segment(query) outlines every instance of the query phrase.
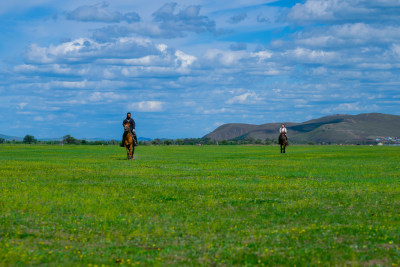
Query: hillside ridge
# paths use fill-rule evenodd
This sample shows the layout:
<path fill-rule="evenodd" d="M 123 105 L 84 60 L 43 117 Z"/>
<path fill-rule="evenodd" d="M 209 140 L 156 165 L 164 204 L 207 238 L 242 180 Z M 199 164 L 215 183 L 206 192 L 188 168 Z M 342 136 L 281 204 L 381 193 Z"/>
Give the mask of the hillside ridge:
<path fill-rule="evenodd" d="M 306 121 L 301 123 L 289 122 L 283 122 L 287 128 L 289 140 L 295 143 L 306 143 L 310 142 L 319 143 L 349 143 L 372 142 L 381 137 L 395 136 L 396 137 L 400 136 L 400 116 L 380 113 L 365 113 L 356 115 L 339 114 L 326 116 L 319 118 Z M 204 138 L 209 138 L 216 141 L 229 140 L 257 139 L 264 140 L 273 140 L 277 139 L 281 123 L 267 123 L 259 125 L 239 123 L 229 123 L 220 126 L 210 133 L 204 136 Z"/>

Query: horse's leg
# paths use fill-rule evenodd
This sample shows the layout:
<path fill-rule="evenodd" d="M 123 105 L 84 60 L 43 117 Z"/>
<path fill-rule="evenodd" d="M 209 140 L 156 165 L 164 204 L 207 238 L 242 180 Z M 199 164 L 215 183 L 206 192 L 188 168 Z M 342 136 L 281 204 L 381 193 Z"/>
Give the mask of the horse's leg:
<path fill-rule="evenodd" d="M 129 152 L 130 148 L 129 150 L 129 145 L 124 146 L 126 147 L 127 155 L 127 160 L 131 159 L 130 158 L 130 150 Z"/>
<path fill-rule="evenodd" d="M 281 154 L 282 152 L 283 154 L 282 145 L 280 145 L 281 150 Z"/>
<path fill-rule="evenodd" d="M 135 146 L 132 146 L 132 159 L 135 151 Z"/>
<path fill-rule="evenodd" d="M 130 159 L 133 159 L 133 146 L 131 143 L 130 148 L 130 152 L 129 150 L 130 154 Z"/>

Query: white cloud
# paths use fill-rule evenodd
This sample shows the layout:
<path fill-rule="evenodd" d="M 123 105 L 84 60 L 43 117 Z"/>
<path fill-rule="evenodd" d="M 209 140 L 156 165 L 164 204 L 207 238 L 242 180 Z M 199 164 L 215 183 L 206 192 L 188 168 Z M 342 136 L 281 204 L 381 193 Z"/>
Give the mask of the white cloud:
<path fill-rule="evenodd" d="M 287 58 L 289 60 L 294 60 L 298 61 L 302 63 L 328 63 L 334 61 L 336 61 L 340 59 L 338 54 L 335 52 L 320 50 L 314 50 L 301 47 L 298 47 L 292 50 L 288 50 L 283 53 L 283 56 Z"/>
<path fill-rule="evenodd" d="M 34 122 L 35 121 L 41 122 L 45 120 L 43 117 L 39 116 L 35 116 L 34 118 Z"/>
<path fill-rule="evenodd" d="M 208 64 L 218 64 L 227 67 L 237 68 L 246 64 L 249 64 L 255 66 L 259 64 L 264 64 L 266 60 L 271 58 L 274 54 L 270 51 L 264 50 L 256 52 L 248 52 L 243 50 L 233 51 L 229 50 L 213 49 L 208 49 L 203 57 L 204 61 Z"/>
<path fill-rule="evenodd" d="M 26 106 L 29 104 L 25 102 L 22 102 L 18 104 L 18 109 L 23 110 L 25 107 Z"/>
<path fill-rule="evenodd" d="M 363 105 L 359 103 L 361 102 L 355 102 L 351 103 L 342 103 L 337 105 L 333 105 L 330 107 L 322 110 L 321 113 L 330 114 L 337 113 L 341 113 L 366 112 L 370 112 L 374 111 L 378 109 L 378 107 L 376 104 L 370 105 Z"/>
<path fill-rule="evenodd" d="M 38 67 L 33 65 L 25 64 L 21 64 L 23 65 L 19 65 L 14 67 L 14 71 L 19 72 L 33 72 L 38 70 Z"/>
<path fill-rule="evenodd" d="M 196 109 L 196 113 L 207 115 L 214 115 L 228 113 L 233 113 L 234 111 L 233 109 L 225 108 L 205 108 L 201 107 Z"/>
<path fill-rule="evenodd" d="M 50 88 L 48 89 L 55 88 L 60 88 L 77 89 L 83 89 L 87 88 L 89 84 L 93 84 L 93 82 L 89 82 L 86 80 L 82 81 L 56 81 L 50 82 Z"/>
<path fill-rule="evenodd" d="M 37 122 L 42 122 L 49 121 L 53 120 L 57 118 L 57 116 L 53 114 L 49 114 L 45 116 L 36 116 L 32 119 Z"/>
<path fill-rule="evenodd" d="M 43 64 L 56 63 L 84 63 L 93 62 L 98 59 L 107 58 L 123 57 L 128 58 L 137 58 L 149 55 L 160 54 L 159 50 L 149 39 L 129 37 L 131 38 L 118 38 L 118 39 L 103 43 L 97 42 L 88 38 L 80 38 L 57 45 L 52 44 L 47 47 L 41 47 L 36 44 L 32 44 L 29 48 L 26 54 L 26 59 L 31 63 Z"/>
<path fill-rule="evenodd" d="M 308 0 L 304 3 L 299 3 L 294 6 L 290 11 L 288 18 L 301 24 L 303 23 L 317 21 L 332 21 L 342 19 L 352 19 L 351 15 L 359 14 L 359 16 L 367 13 L 369 10 L 361 5 L 354 5 L 351 1 L 339 0 Z M 360 2 L 358 1 L 352 1 L 355 2 Z"/>
<path fill-rule="evenodd" d="M 308 47 L 314 47 L 327 48 L 335 50 L 353 46 L 368 45 L 368 46 L 393 42 L 396 42 L 400 37 L 400 28 L 389 25 L 371 25 L 364 23 L 345 23 L 347 24 L 320 27 L 316 29 L 310 29 L 296 35 L 294 40 L 296 44 Z M 366 51 L 365 49 L 359 52 Z"/>
<path fill-rule="evenodd" d="M 250 53 L 250 56 L 256 58 L 261 61 L 268 59 L 270 59 L 273 55 L 274 54 L 270 51 L 265 50 L 257 52 L 253 53 Z"/>
<path fill-rule="evenodd" d="M 298 3 L 291 9 L 288 15 L 288 19 L 297 23 L 302 24 L 324 22 L 334 23 L 335 22 L 344 22 L 365 20 L 374 21 L 394 21 L 398 20 L 400 15 L 397 8 L 400 8 L 400 1 L 380 0 L 358 0 L 354 1 L 340 0 L 308 0 L 304 3 Z"/>
<path fill-rule="evenodd" d="M 225 66 L 230 66 L 237 65 L 241 59 L 245 57 L 248 54 L 244 51 L 225 51 L 217 49 L 211 49 L 207 50 L 204 56 L 204 59 L 211 63 L 211 64 L 215 62 Z"/>
<path fill-rule="evenodd" d="M 390 49 L 391 54 L 398 58 L 400 58 L 400 44 L 392 44 L 391 48 Z"/>
<path fill-rule="evenodd" d="M 262 100 L 262 98 L 261 98 L 254 92 L 253 92 L 250 91 L 243 94 L 235 96 L 225 102 L 228 104 L 253 104 Z"/>
<path fill-rule="evenodd" d="M 113 92 L 94 92 L 89 95 L 88 100 L 92 102 L 113 102 L 117 100 L 125 99 L 126 97 L 123 95 L 117 94 Z"/>
<path fill-rule="evenodd" d="M 141 101 L 141 102 L 129 104 L 128 109 L 131 109 L 135 111 L 142 112 L 160 112 L 164 110 L 164 107 L 165 103 L 160 101 Z"/>
<path fill-rule="evenodd" d="M 178 67 L 180 71 L 186 72 L 188 71 L 188 67 L 190 67 L 197 59 L 196 57 L 185 53 L 179 50 L 178 49 L 175 53 L 175 63 L 180 67 Z"/>
<path fill-rule="evenodd" d="M 40 47 L 36 44 L 31 45 L 26 55 L 26 57 L 30 64 L 23 64 L 15 67 L 14 70 L 23 73 L 51 73 L 59 75 L 73 75 L 86 77 L 90 76 L 96 79 L 99 75 L 103 75 L 109 79 L 114 79 L 126 77 L 154 76 L 177 75 L 189 73 L 193 64 L 197 61 L 197 57 L 179 50 L 172 49 L 163 43 L 159 44 L 155 44 L 148 39 L 135 37 L 127 38 L 123 37 L 108 42 L 102 43 L 86 38 L 79 38 L 75 40 L 57 45 L 51 45 L 47 47 Z"/>

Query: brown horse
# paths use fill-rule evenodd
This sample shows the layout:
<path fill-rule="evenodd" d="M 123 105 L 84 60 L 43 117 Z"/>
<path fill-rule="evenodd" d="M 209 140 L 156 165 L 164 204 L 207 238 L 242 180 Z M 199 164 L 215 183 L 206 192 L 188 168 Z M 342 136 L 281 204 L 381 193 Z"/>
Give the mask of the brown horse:
<path fill-rule="evenodd" d="M 125 136 L 124 140 L 124 144 L 126 148 L 127 154 L 127 158 L 128 160 L 133 159 L 133 156 L 135 149 L 133 136 L 130 130 L 130 125 L 131 124 L 127 123 L 124 126 L 124 136 Z"/>
<path fill-rule="evenodd" d="M 285 149 L 287 145 L 287 140 L 284 132 L 283 132 L 281 133 L 280 134 L 279 138 L 279 142 L 281 149 L 281 153 L 285 153 Z"/>

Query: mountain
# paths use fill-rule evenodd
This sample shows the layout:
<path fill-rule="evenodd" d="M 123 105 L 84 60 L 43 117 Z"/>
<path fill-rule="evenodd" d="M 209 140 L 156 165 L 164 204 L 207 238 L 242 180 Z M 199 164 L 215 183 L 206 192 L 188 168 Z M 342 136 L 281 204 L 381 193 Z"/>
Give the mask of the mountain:
<path fill-rule="evenodd" d="M 7 141 L 11 141 L 13 140 L 18 141 L 22 141 L 23 139 L 23 138 L 12 136 L 11 136 L 0 134 L 0 138 L 2 138 L 6 140 Z"/>
<path fill-rule="evenodd" d="M 378 137 L 400 136 L 400 116 L 377 113 L 367 113 L 369 114 L 349 115 L 333 115 L 311 120 L 301 123 L 288 122 L 284 123 L 288 131 L 289 142 L 302 143 L 312 142 L 317 143 L 355 143 L 373 141 Z M 205 136 L 203 138 L 210 138 L 217 141 L 226 140 L 234 140 L 251 139 L 251 138 L 264 140 L 268 139 L 272 140 L 276 140 L 279 134 L 279 130 L 281 123 L 270 123 L 259 125 L 230 123 L 232 124 L 224 124 Z"/>
<path fill-rule="evenodd" d="M 140 137 L 138 137 L 138 141 L 149 141 L 154 140 L 152 138 Z"/>

